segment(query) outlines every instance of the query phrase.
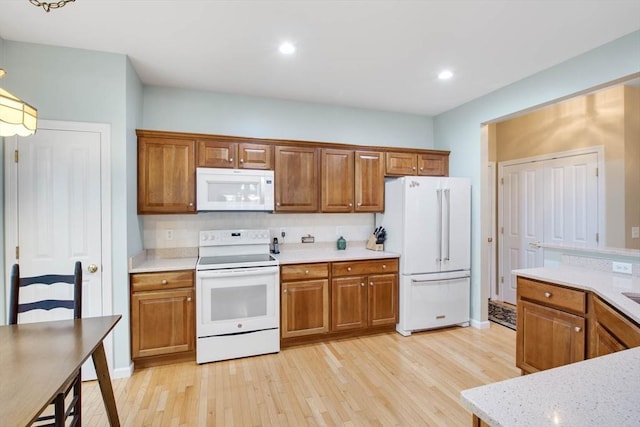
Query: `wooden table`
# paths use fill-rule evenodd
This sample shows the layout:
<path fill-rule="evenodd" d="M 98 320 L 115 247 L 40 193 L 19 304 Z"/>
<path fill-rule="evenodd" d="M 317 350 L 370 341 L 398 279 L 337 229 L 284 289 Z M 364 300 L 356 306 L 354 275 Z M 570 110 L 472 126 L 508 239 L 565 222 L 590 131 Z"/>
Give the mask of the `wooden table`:
<path fill-rule="evenodd" d="M 56 394 L 62 390 L 64 384 L 75 376 L 76 370 L 92 355 L 110 426 L 120 426 L 103 344 L 103 340 L 120 319 L 120 315 L 4 326 L 0 326 L 0 423 L 4 426 L 26 426 L 31 424 L 47 406 Z"/>

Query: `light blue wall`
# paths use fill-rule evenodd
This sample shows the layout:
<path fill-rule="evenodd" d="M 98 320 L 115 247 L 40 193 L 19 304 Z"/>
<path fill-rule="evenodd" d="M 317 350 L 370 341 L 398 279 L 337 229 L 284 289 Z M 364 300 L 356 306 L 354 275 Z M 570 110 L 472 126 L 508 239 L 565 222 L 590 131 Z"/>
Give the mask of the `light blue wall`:
<path fill-rule="evenodd" d="M 133 207 L 128 206 L 128 177 L 135 173 L 135 164 L 126 160 L 130 152 L 127 142 L 133 143 L 131 132 L 127 133 L 127 126 L 136 127 L 137 114 L 129 115 L 127 109 L 133 105 L 141 104 L 141 97 L 135 79 L 129 78 L 127 58 L 122 55 L 15 42 L 4 41 L 4 65 L 10 73 L 4 87 L 38 108 L 39 119 L 103 123 L 111 125 L 111 161 L 112 265 L 114 312 L 124 316 L 114 332 L 115 369 L 129 367 L 129 319 L 127 258 L 128 260 L 128 215 L 135 215 L 135 202 Z M 133 230 L 133 240 L 140 241 L 138 230 Z M 125 91 L 129 88 L 129 82 L 134 91 L 130 98 Z"/>
<path fill-rule="evenodd" d="M 434 122 L 434 137 L 437 149 L 451 150 L 450 175 L 455 176 L 467 176 L 472 178 L 473 191 L 472 214 L 472 318 L 479 321 L 481 312 L 480 265 L 481 244 L 480 179 L 481 128 L 482 124 L 510 114 L 558 99 L 635 73 L 640 72 L 640 31 L 631 34 L 506 87 L 435 117 Z"/>
<path fill-rule="evenodd" d="M 152 86 L 144 86 L 144 112 L 143 125 L 145 129 L 164 130 L 270 138 L 346 143 L 360 145 L 397 146 L 420 148 L 433 148 L 433 120 L 429 117 L 358 109 L 272 99 L 167 88 Z"/>
<path fill-rule="evenodd" d="M 134 255 L 142 251 L 142 220 L 137 214 L 137 140 L 136 129 L 142 127 L 143 105 L 143 86 L 130 61 L 127 57 L 126 66 L 126 139 L 127 143 L 126 156 L 126 167 L 127 175 L 126 186 L 127 194 L 126 198 L 128 207 L 127 212 L 127 254 Z"/>

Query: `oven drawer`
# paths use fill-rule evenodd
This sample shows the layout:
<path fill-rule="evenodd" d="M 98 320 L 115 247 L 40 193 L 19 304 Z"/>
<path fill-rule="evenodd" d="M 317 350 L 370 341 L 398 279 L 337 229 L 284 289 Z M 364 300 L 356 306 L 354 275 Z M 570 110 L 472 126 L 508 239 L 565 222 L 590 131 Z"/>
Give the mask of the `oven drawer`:
<path fill-rule="evenodd" d="M 336 262 L 332 263 L 332 276 L 338 276 L 363 275 L 394 273 L 398 272 L 398 259 L 384 259 L 382 260 L 352 261 L 342 262 Z"/>
<path fill-rule="evenodd" d="M 188 288 L 193 287 L 194 281 L 194 270 L 185 270 L 183 271 L 178 271 L 151 273 L 137 273 L 131 275 L 131 287 L 133 292 L 142 291 L 161 290 L 179 288 Z"/>
<path fill-rule="evenodd" d="M 281 272 L 280 277 L 282 282 L 297 280 L 327 278 L 329 270 L 327 263 L 319 263 L 317 264 L 300 264 L 286 265 L 281 267 Z"/>

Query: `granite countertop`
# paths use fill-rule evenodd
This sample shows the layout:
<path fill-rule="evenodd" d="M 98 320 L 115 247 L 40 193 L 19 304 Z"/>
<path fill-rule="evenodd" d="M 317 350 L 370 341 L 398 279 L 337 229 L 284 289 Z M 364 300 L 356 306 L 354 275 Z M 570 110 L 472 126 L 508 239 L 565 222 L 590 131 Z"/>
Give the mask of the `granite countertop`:
<path fill-rule="evenodd" d="M 346 250 L 337 250 L 335 242 L 320 242 L 322 243 L 296 244 L 286 244 L 280 245 L 280 254 L 273 254 L 278 260 L 280 265 L 306 263 L 323 262 L 347 261 L 391 258 L 398 258 L 400 255 L 396 253 L 381 251 L 374 251 L 366 249 L 365 242 L 348 242 Z"/>
<path fill-rule="evenodd" d="M 550 282 L 585 290 L 590 291 L 596 294 L 640 325 L 640 305 L 622 294 L 624 292 L 640 294 L 640 277 L 617 273 L 611 273 L 573 266 L 558 265 L 560 266 L 513 270 L 513 274 L 523 277 Z"/>
<path fill-rule="evenodd" d="M 180 248 L 182 249 L 158 250 L 145 250 L 133 257 L 129 258 L 128 273 L 138 273 L 168 271 L 187 270 L 195 270 L 198 257 L 198 248 Z"/>
<path fill-rule="evenodd" d="M 640 347 L 604 356 L 479 387 L 462 391 L 461 396 L 461 404 L 491 426 L 547 427 L 545 426 L 637 426 L 640 419 Z"/>

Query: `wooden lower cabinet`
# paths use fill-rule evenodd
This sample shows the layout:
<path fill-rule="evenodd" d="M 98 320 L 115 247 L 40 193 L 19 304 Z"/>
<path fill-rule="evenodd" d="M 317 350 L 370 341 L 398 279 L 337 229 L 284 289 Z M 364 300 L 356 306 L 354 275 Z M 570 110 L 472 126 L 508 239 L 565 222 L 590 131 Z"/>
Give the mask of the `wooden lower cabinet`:
<path fill-rule="evenodd" d="M 519 277 L 518 278 L 516 356 L 516 365 L 525 373 L 531 373 L 556 367 L 586 359 L 586 296 L 585 292 Z"/>
<path fill-rule="evenodd" d="M 184 360 L 195 360 L 195 345 L 194 272 L 189 270 L 174 272 L 148 273 L 131 274 L 131 356 L 137 367 L 154 365 Z"/>
<path fill-rule="evenodd" d="M 398 259 L 384 259 L 382 260 L 352 261 L 312 264 L 294 264 L 281 267 L 281 342 L 283 346 L 355 335 L 394 330 L 398 319 Z"/>
<path fill-rule="evenodd" d="M 590 302 L 591 322 L 590 326 L 591 332 L 589 338 L 589 357 L 596 357 L 631 348 L 640 346 L 640 327 L 620 313 L 598 297 L 594 295 L 590 295 Z"/>
<path fill-rule="evenodd" d="M 327 263 L 319 263 L 315 264 L 300 264 L 281 266 L 281 339 L 321 334 L 329 332 L 329 283 L 328 279 L 329 269 Z"/>

